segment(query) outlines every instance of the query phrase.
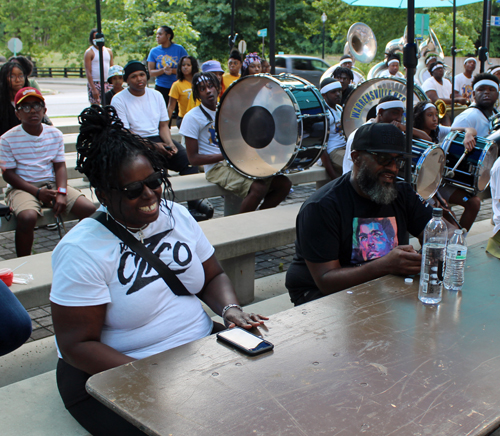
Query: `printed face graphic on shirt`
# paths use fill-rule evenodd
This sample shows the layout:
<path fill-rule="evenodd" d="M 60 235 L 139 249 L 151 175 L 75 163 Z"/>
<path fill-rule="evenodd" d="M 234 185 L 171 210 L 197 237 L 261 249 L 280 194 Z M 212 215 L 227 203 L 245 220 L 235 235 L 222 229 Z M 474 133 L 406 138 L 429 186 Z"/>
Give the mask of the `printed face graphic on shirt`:
<path fill-rule="evenodd" d="M 129 249 L 125 244 L 121 244 L 121 250 L 122 252 L 117 273 L 119 281 L 123 285 L 132 284 L 127 291 L 127 295 L 131 294 L 140 290 L 155 281 L 161 278 L 157 271 L 151 267 L 148 263 L 134 252 Z M 173 246 L 167 242 L 160 243 L 171 230 L 168 230 L 152 236 L 144 240 L 144 245 L 153 252 L 154 255 L 160 257 L 164 251 L 170 252 L 168 257 L 172 259 L 170 262 L 166 261 L 167 266 L 176 274 L 181 274 L 186 271 L 193 257 L 190 248 L 186 243 L 178 241 Z M 163 260 L 166 260 L 164 255 Z"/>
<path fill-rule="evenodd" d="M 397 234 L 397 226 L 395 217 L 390 217 L 386 218 L 353 218 L 353 246 L 351 259 L 352 263 L 357 264 L 382 257 L 389 253 L 392 249 L 398 245 Z"/>

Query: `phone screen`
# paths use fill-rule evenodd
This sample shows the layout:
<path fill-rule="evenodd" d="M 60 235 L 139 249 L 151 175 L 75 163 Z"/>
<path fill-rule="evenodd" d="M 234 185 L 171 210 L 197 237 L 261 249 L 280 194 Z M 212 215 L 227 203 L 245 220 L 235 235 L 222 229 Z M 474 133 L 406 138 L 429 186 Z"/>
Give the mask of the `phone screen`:
<path fill-rule="evenodd" d="M 239 327 L 237 327 L 220 332 L 217 335 L 218 338 L 250 354 L 258 354 L 272 349 L 273 345 L 269 342 L 260 338 L 253 334 Z"/>

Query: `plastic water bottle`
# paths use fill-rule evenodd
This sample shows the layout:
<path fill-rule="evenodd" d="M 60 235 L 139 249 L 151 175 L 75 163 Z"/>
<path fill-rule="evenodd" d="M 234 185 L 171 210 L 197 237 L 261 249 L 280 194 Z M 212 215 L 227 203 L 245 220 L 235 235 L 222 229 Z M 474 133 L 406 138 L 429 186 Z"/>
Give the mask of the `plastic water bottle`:
<path fill-rule="evenodd" d="M 432 218 L 425 227 L 422 254 L 421 272 L 420 279 L 418 297 L 424 304 L 438 304 L 442 298 L 442 293 L 444 273 L 444 264 L 447 241 L 447 226 L 442 217 L 444 212 L 439 208 L 434 208 Z"/>
<path fill-rule="evenodd" d="M 444 287 L 448 290 L 458 291 L 461 290 L 464 282 L 464 270 L 467 252 L 467 247 L 463 233 L 463 231 L 456 229 L 447 247 L 446 254 L 446 267 L 445 272 Z"/>

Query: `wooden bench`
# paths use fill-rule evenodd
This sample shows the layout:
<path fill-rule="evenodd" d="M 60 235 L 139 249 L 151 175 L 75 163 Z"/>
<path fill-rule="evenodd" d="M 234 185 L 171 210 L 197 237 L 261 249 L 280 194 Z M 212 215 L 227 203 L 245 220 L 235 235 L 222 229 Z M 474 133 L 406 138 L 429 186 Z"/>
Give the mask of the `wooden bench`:
<path fill-rule="evenodd" d="M 237 213 L 241 203 L 241 199 L 218 186 L 207 181 L 203 173 L 177 177 L 171 177 L 170 179 L 175 195 L 175 201 L 178 202 L 224 196 L 224 215 L 229 216 Z M 315 182 L 318 188 L 329 181 L 329 177 L 323 167 L 315 166 L 307 170 L 288 175 L 293 185 L 296 185 Z M 0 233 L 10 231 L 14 231 L 16 227 L 15 217 L 12 216 L 8 222 L 3 216 L 0 220 Z M 51 209 L 44 209 L 44 216 L 38 219 L 37 223 L 38 227 L 53 223 L 55 220 Z M 82 191 L 97 207 L 99 203 L 89 188 L 82 189 Z M 65 220 L 70 221 L 76 220 L 75 216 L 70 214 Z"/>

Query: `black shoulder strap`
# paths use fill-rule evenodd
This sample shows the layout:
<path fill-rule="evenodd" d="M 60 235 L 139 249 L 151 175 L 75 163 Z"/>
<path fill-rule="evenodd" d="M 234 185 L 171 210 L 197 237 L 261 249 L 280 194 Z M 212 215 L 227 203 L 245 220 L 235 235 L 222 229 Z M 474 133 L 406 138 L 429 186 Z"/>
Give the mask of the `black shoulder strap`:
<path fill-rule="evenodd" d="M 97 211 L 90 217 L 93 218 L 104 226 L 121 240 L 140 257 L 147 261 L 149 265 L 157 271 L 164 281 L 175 294 L 179 296 L 188 296 L 193 295 L 188 292 L 186 288 L 171 269 L 157 256 L 152 252 L 143 244 L 134 237 L 123 227 L 116 223 L 114 219 L 107 219 L 106 213 Z"/>
<path fill-rule="evenodd" d="M 207 119 L 207 120 L 209 123 L 213 123 L 214 122 L 212 118 L 203 107 L 200 103 L 200 106 L 199 106 L 201 110 Z"/>
<path fill-rule="evenodd" d="M 479 107 L 474 104 L 473 104 L 468 107 L 470 108 L 474 108 L 480 111 L 485 117 L 489 122 L 490 119 L 482 108 Z M 493 115 L 497 113 L 499 112 L 494 108 L 493 109 Z"/>

